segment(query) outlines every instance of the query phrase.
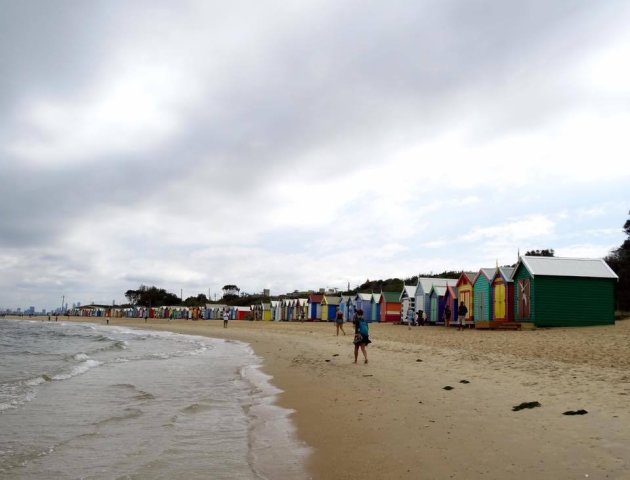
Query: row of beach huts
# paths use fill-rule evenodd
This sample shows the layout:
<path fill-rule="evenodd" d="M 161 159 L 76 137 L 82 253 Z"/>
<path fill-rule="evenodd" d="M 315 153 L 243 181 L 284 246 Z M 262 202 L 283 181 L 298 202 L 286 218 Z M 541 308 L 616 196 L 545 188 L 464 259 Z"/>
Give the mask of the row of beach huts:
<path fill-rule="evenodd" d="M 362 309 L 365 319 L 372 322 L 411 323 L 418 317 L 428 324 L 445 325 L 445 311 L 447 304 L 452 312 L 451 325 L 458 325 L 457 316 L 458 306 L 463 303 L 468 308 L 463 325 L 478 328 L 505 328 L 602 325 L 614 323 L 615 288 L 618 277 L 603 259 L 522 256 L 514 267 L 481 268 L 478 272 L 463 272 L 456 278 L 419 277 L 415 285 L 406 285 L 399 292 L 365 292 L 352 295 L 334 294 L 311 294 L 304 298 L 285 298 L 243 307 L 209 304 L 204 307 L 112 308 L 83 307 L 71 311 L 70 315 L 183 319 L 201 320 L 206 319 L 221 319 L 226 309 L 231 320 L 292 321 L 333 321 L 338 311 L 343 313 L 344 320 L 351 320 L 357 310 Z"/>

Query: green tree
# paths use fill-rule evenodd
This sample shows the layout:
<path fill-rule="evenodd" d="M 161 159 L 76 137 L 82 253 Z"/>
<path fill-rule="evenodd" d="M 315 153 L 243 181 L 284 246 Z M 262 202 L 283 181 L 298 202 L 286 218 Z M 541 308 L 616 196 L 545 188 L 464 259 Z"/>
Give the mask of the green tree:
<path fill-rule="evenodd" d="M 240 291 L 240 289 L 235 285 L 234 285 L 229 284 L 224 286 L 222 290 L 223 292 L 223 297 L 222 297 L 224 301 L 228 302 L 235 299 L 239 297 Z"/>
<path fill-rule="evenodd" d="M 528 251 L 524 254 L 527 256 L 537 256 L 550 257 L 554 257 L 555 253 L 554 249 L 545 249 L 541 250 L 534 250 Z"/>
<path fill-rule="evenodd" d="M 630 311 L 630 218 L 624 223 L 623 230 L 627 237 L 621 246 L 611 251 L 605 260 L 613 270 L 618 275 L 619 279 L 616 291 L 617 309 L 625 312 Z M 630 210 L 628 214 L 630 217 Z"/>

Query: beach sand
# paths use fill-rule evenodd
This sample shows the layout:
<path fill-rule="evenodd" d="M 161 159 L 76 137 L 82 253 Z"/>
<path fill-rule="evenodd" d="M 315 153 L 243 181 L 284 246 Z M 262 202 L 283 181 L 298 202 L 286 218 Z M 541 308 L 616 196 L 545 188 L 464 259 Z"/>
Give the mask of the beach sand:
<path fill-rule="evenodd" d="M 353 364 L 352 324 L 345 324 L 346 336 L 336 336 L 334 323 L 292 323 L 231 321 L 225 330 L 221 321 L 176 321 L 132 319 L 113 319 L 111 324 L 132 326 L 246 341 L 264 361 L 263 371 L 273 376 L 272 382 L 282 390 L 278 404 L 296 411 L 293 416 L 300 439 L 314 449 L 307 466 L 313 479 L 630 479 L 630 319 L 617 322 L 615 326 L 545 329 L 530 331 L 481 331 L 379 324 L 370 324 L 369 364 Z M 525 402 L 540 402 L 540 407 L 513 411 L 513 407 Z M 100 318 L 69 318 L 75 320 L 106 323 Z M 581 409 L 588 411 L 583 415 L 563 415 Z"/>

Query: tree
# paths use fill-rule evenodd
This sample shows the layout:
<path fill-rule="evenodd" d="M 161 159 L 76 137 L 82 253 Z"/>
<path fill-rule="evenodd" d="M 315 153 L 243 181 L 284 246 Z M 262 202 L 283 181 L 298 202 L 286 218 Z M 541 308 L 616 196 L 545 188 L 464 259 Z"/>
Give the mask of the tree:
<path fill-rule="evenodd" d="M 152 307 L 172 305 L 178 305 L 181 303 L 179 297 L 172 293 L 167 292 L 163 289 L 159 289 L 154 286 L 149 287 L 142 285 L 136 290 L 129 290 L 124 294 L 131 304 L 135 306 Z"/>
<path fill-rule="evenodd" d="M 619 278 L 616 294 L 617 302 L 617 309 L 623 311 L 630 311 L 630 218 L 624 223 L 623 230 L 628 238 L 623 242 L 621 246 L 611 251 L 605 260 L 616 274 Z M 628 213 L 630 217 L 630 210 Z"/>
<path fill-rule="evenodd" d="M 223 292 L 223 300 L 228 301 L 238 297 L 240 292 L 240 289 L 235 285 L 234 285 L 229 284 L 224 286 L 222 290 Z"/>
<path fill-rule="evenodd" d="M 554 257 L 555 253 L 554 249 L 545 249 L 541 250 L 534 250 L 528 251 L 524 254 L 527 256 L 535 256 L 550 257 Z"/>

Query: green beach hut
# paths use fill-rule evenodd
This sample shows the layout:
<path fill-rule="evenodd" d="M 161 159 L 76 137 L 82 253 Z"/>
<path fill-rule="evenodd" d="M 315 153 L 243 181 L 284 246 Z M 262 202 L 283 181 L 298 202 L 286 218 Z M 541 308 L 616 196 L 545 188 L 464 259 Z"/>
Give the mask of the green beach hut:
<path fill-rule="evenodd" d="M 615 287 L 618 277 L 603 259 L 521 256 L 516 266 L 513 277 L 514 285 L 514 321 L 519 322 L 533 322 L 537 327 L 568 326 L 585 326 L 614 324 Z"/>

